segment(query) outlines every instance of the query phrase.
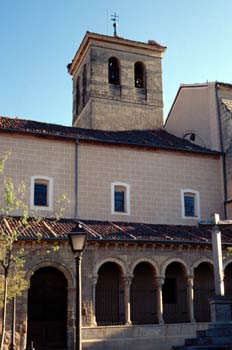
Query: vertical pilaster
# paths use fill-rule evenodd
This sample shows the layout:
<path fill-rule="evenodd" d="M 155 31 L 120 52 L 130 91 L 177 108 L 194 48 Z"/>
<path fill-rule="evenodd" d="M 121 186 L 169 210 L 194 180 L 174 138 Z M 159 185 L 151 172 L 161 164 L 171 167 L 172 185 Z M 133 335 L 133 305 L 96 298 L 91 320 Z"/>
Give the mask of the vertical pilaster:
<path fill-rule="evenodd" d="M 124 303 L 125 319 L 125 323 L 126 325 L 130 325 L 131 323 L 130 303 L 130 288 L 133 276 L 125 276 L 124 278 L 123 276 L 124 292 Z"/>
<path fill-rule="evenodd" d="M 92 313 L 92 326 L 96 326 L 97 325 L 96 318 L 96 288 L 98 277 L 98 275 L 94 276 L 92 276 L 92 310 L 93 308 Z"/>
<path fill-rule="evenodd" d="M 186 277 L 187 279 L 187 294 L 188 310 L 189 318 L 190 322 L 194 323 L 195 322 L 194 313 L 194 296 L 193 281 L 193 277 L 194 276 L 190 275 Z"/>
<path fill-rule="evenodd" d="M 157 306 L 157 311 L 158 323 L 160 324 L 164 324 L 163 315 L 163 302 L 162 291 L 162 287 L 164 283 L 164 277 L 162 276 L 158 276 L 160 277 L 156 277 L 157 296 L 157 303 L 156 308 Z"/>

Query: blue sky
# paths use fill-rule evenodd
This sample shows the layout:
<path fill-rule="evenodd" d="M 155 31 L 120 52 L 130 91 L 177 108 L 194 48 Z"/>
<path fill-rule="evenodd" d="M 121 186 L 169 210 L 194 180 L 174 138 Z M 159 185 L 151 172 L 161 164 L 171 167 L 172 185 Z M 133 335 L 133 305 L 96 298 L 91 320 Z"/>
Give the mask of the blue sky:
<path fill-rule="evenodd" d="M 112 22 L 106 18 L 116 11 L 120 18 L 118 30 L 118 34 L 124 38 L 146 42 L 151 38 L 168 47 L 163 62 L 164 116 L 168 113 L 180 83 L 193 83 L 217 80 L 232 83 L 232 48 L 231 44 L 232 32 L 231 20 L 232 6 L 232 0 L 145 0 L 141 1 L 135 0 L 90 0 L 86 1 L 74 0 L 0 0 L 0 115 L 17 117 L 67 125 L 71 125 L 72 115 L 72 81 L 67 72 L 66 66 L 72 59 L 86 31 L 112 35 Z"/>

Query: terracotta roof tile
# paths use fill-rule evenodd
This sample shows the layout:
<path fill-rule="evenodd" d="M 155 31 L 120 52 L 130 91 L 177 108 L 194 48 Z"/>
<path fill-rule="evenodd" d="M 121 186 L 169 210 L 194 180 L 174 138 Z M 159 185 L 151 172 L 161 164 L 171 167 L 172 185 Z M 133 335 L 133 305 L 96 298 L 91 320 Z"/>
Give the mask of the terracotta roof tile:
<path fill-rule="evenodd" d="M 163 129 L 149 130 L 114 131 L 106 131 L 100 130 L 84 129 L 40 122 L 22 119 L 5 117 L 0 117 L 0 131 L 9 131 L 29 133 L 35 133 L 41 135 L 51 136 L 56 137 L 77 138 L 80 140 L 110 143 L 116 144 L 133 145 L 144 147 L 151 147 L 165 149 L 177 150 L 191 152 L 209 153 L 214 154 L 219 154 L 218 152 L 207 149 L 194 144 L 188 141 L 175 136 L 169 133 Z"/>
<path fill-rule="evenodd" d="M 37 239 L 37 233 L 41 234 L 43 240 L 58 240 L 67 239 L 67 234 L 76 229 L 80 223 L 88 235 L 88 240 L 93 241 L 124 242 L 152 242 L 175 243 L 211 244 L 211 233 L 209 229 L 195 226 L 173 225 L 162 225 L 139 223 L 110 222 L 104 221 L 88 220 L 62 219 L 58 221 L 51 219 L 42 219 L 38 221 L 32 218 L 29 221 L 28 226 L 23 225 L 19 217 L 6 217 L 0 216 L 0 227 L 6 232 L 10 232 L 10 230 L 14 229 L 18 231 L 22 239 Z M 228 244 L 232 244 L 232 229 L 222 229 L 222 242 Z"/>

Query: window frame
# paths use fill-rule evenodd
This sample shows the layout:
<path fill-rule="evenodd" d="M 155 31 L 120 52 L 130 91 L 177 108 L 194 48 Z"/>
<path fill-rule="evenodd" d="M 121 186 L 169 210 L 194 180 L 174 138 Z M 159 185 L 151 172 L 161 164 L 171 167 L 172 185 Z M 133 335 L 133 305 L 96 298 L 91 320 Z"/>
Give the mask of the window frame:
<path fill-rule="evenodd" d="M 187 219 L 200 219 L 200 195 L 198 191 L 190 189 L 182 189 L 181 192 L 181 194 L 182 218 Z M 185 195 L 188 194 L 189 194 L 193 196 L 194 198 L 194 216 L 186 216 L 185 213 Z"/>
<path fill-rule="evenodd" d="M 113 182 L 115 183 L 111 183 L 111 214 L 122 215 L 130 215 L 130 187 L 128 184 L 121 182 Z M 116 187 L 120 187 L 124 188 L 124 194 L 125 192 L 124 201 L 124 211 L 115 211 L 115 189 Z"/>
<path fill-rule="evenodd" d="M 31 176 L 30 198 L 30 209 L 33 210 L 45 210 L 49 211 L 53 209 L 53 178 L 41 175 L 37 175 L 35 176 Z M 47 182 L 47 205 L 45 206 L 37 205 L 33 204 L 35 203 L 34 192 L 35 183 L 38 181 L 39 183 L 39 180 Z"/>

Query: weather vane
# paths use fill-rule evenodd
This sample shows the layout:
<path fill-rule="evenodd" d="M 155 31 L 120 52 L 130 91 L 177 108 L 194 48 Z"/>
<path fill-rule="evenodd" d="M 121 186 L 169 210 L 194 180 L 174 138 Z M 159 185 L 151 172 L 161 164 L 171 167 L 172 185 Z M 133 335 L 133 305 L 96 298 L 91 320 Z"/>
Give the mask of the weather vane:
<path fill-rule="evenodd" d="M 118 17 L 115 11 L 114 15 L 111 15 L 111 20 L 113 21 L 114 35 L 115 36 L 117 36 L 117 23 L 119 20 L 119 15 Z"/>

